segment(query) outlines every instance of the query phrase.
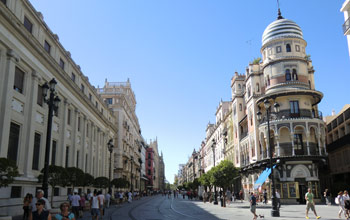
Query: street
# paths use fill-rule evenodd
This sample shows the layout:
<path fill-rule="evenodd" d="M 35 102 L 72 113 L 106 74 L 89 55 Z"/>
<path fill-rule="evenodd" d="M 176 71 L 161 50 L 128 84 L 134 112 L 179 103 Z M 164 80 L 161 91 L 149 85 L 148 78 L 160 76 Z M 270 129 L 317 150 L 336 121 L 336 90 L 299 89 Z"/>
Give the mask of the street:
<path fill-rule="evenodd" d="M 249 203 L 245 201 L 242 203 L 238 202 L 232 203 L 225 208 L 220 207 L 220 205 L 214 205 L 211 203 L 204 203 L 201 201 L 190 200 L 179 198 L 170 198 L 159 196 L 148 197 L 118 206 L 114 205 L 107 209 L 103 219 L 111 219 L 119 220 L 123 219 L 138 220 L 167 220 L 165 219 L 175 220 L 179 219 L 184 220 L 189 220 L 198 219 L 205 220 L 228 219 L 241 220 L 254 219 L 249 209 Z M 263 215 L 265 219 L 277 219 L 282 220 L 301 219 L 305 219 L 305 205 L 282 205 L 280 212 L 281 217 L 277 218 L 272 218 L 270 215 L 271 205 L 264 205 L 260 203 L 257 207 L 257 214 Z M 321 219 L 334 220 L 338 219 L 338 206 L 334 206 L 316 205 L 317 214 L 321 216 Z M 86 212 L 83 219 L 86 220 L 91 219 L 90 213 Z M 309 215 L 310 219 L 316 219 L 310 209 Z"/>

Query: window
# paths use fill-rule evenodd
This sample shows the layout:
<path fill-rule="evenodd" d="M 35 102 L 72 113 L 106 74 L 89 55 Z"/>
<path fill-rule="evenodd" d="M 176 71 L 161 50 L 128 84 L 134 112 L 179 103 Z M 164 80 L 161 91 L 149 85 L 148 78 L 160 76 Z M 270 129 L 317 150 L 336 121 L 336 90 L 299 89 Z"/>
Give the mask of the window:
<path fill-rule="evenodd" d="M 52 142 L 52 148 L 51 161 L 51 165 L 57 165 L 55 164 L 56 156 L 56 149 L 57 143 L 54 139 Z"/>
<path fill-rule="evenodd" d="M 80 117 L 79 115 L 78 120 L 77 130 L 80 132 Z"/>
<path fill-rule="evenodd" d="M 280 53 L 281 51 L 281 46 L 277 46 L 276 49 L 276 53 Z"/>
<path fill-rule="evenodd" d="M 92 96 L 90 92 L 89 95 L 89 100 L 92 101 Z"/>
<path fill-rule="evenodd" d="M 260 87 L 258 82 L 256 85 L 256 88 L 257 92 L 260 92 Z"/>
<path fill-rule="evenodd" d="M 95 107 L 98 108 L 98 102 L 96 100 L 95 105 Z"/>
<path fill-rule="evenodd" d="M 32 32 L 33 25 L 26 16 L 24 16 L 24 26 L 31 34 Z"/>
<path fill-rule="evenodd" d="M 81 85 L 81 90 L 84 94 L 85 90 L 85 87 L 82 83 Z"/>
<path fill-rule="evenodd" d="M 151 164 L 151 161 L 149 159 L 148 161 L 148 165 L 150 168 Z"/>
<path fill-rule="evenodd" d="M 9 140 L 8 149 L 7 158 L 16 162 L 17 162 L 17 158 L 19 141 L 20 126 L 12 122 L 11 121 L 10 129 Z"/>
<path fill-rule="evenodd" d="M 65 62 L 60 58 L 59 62 L 59 66 L 64 70 Z"/>
<path fill-rule="evenodd" d="M 293 69 L 292 72 L 292 76 L 293 80 L 298 80 L 297 70 L 295 69 Z"/>
<path fill-rule="evenodd" d="M 42 86 L 38 85 L 37 100 L 37 104 L 41 106 L 43 105 L 43 91 Z"/>
<path fill-rule="evenodd" d="M 148 169 L 148 175 L 151 175 L 151 169 Z"/>
<path fill-rule="evenodd" d="M 249 84 L 248 91 L 248 97 L 252 96 L 251 95 L 250 85 Z"/>
<path fill-rule="evenodd" d="M 236 107 L 235 105 L 233 109 L 234 115 L 236 115 Z"/>
<path fill-rule="evenodd" d="M 267 76 L 267 85 L 270 86 L 270 78 L 271 77 Z"/>
<path fill-rule="evenodd" d="M 51 46 L 45 39 L 44 44 L 44 48 L 50 55 Z"/>
<path fill-rule="evenodd" d="M 23 93 L 24 83 L 24 72 L 17 67 L 15 69 L 14 89 L 15 90 L 20 93 Z"/>
<path fill-rule="evenodd" d="M 107 98 L 106 101 L 107 104 L 112 104 L 112 98 Z"/>
<path fill-rule="evenodd" d="M 89 124 L 87 122 L 86 129 L 86 137 L 88 137 L 89 129 Z"/>
<path fill-rule="evenodd" d="M 71 111 L 72 110 L 68 109 L 67 118 L 67 124 L 70 125 L 71 123 Z"/>
<path fill-rule="evenodd" d="M 299 45 L 295 45 L 295 48 L 297 52 L 300 52 L 300 46 Z"/>
<path fill-rule="evenodd" d="M 298 117 L 299 115 L 299 105 L 298 101 L 290 101 L 290 112 L 292 117 Z"/>
<path fill-rule="evenodd" d="M 294 134 L 294 148 L 297 150 L 302 150 L 303 148 L 303 139 L 302 134 Z"/>
<path fill-rule="evenodd" d="M 291 80 L 291 76 L 290 69 L 286 69 L 285 72 L 285 79 L 286 81 L 290 81 Z"/>
<path fill-rule="evenodd" d="M 22 187 L 20 186 L 12 186 L 11 189 L 11 198 L 21 198 L 22 196 L 21 197 Z"/>
<path fill-rule="evenodd" d="M 54 189 L 54 196 L 59 196 L 59 189 L 60 188 L 56 187 Z"/>
<path fill-rule="evenodd" d="M 241 85 L 239 84 L 238 83 L 238 88 L 241 89 Z"/>
<path fill-rule="evenodd" d="M 151 153 L 148 153 L 148 159 L 151 159 Z"/>
<path fill-rule="evenodd" d="M 34 142 L 33 156 L 32 167 L 33 170 L 39 170 L 39 163 L 40 149 L 41 135 L 39 133 L 35 133 Z"/>
<path fill-rule="evenodd" d="M 85 172 L 87 172 L 87 167 L 88 159 L 88 155 L 86 153 L 85 160 Z"/>
<path fill-rule="evenodd" d="M 76 80 L 76 75 L 73 73 L 72 72 L 71 77 L 72 81 L 75 82 Z"/>
<path fill-rule="evenodd" d="M 76 167 L 79 168 L 79 152 L 80 154 L 79 150 L 77 150 L 76 163 Z"/>
<path fill-rule="evenodd" d="M 66 146 L 66 152 L 65 165 L 66 169 L 68 166 L 69 152 L 69 146 Z"/>
<path fill-rule="evenodd" d="M 291 52 L 291 48 L 290 44 L 287 44 L 286 47 L 286 52 Z"/>

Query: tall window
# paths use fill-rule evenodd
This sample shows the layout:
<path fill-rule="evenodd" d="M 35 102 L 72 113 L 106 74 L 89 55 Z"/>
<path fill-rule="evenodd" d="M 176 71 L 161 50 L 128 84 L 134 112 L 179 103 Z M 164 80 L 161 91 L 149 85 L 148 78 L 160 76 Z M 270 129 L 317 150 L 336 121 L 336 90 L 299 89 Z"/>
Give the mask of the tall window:
<path fill-rule="evenodd" d="M 66 154 L 65 163 L 65 167 L 68 167 L 69 155 L 69 146 L 66 146 Z"/>
<path fill-rule="evenodd" d="M 37 104 L 41 106 L 43 105 L 43 91 L 42 86 L 38 85 L 37 100 Z"/>
<path fill-rule="evenodd" d="M 77 129 L 79 133 L 80 131 L 80 115 L 78 118 L 78 122 Z"/>
<path fill-rule="evenodd" d="M 59 66 L 64 70 L 65 62 L 60 58 L 59 62 Z"/>
<path fill-rule="evenodd" d="M 14 89 L 15 90 L 20 93 L 23 93 L 24 83 L 24 72 L 17 67 L 15 69 Z"/>
<path fill-rule="evenodd" d="M 76 76 L 72 71 L 71 78 L 74 83 L 76 80 Z"/>
<path fill-rule="evenodd" d="M 11 121 L 10 129 L 9 140 L 8 149 L 7 158 L 16 162 L 17 162 L 18 147 L 19 143 L 20 126 L 12 122 Z"/>
<path fill-rule="evenodd" d="M 256 88 L 257 92 L 260 92 L 260 87 L 258 82 L 256 85 Z"/>
<path fill-rule="evenodd" d="M 267 85 L 270 86 L 270 78 L 271 77 L 267 76 Z"/>
<path fill-rule="evenodd" d="M 57 143 L 54 139 L 52 142 L 52 148 L 51 161 L 51 165 L 57 165 L 55 164 L 56 158 L 56 149 Z"/>
<path fill-rule="evenodd" d="M 277 46 L 276 48 L 276 52 L 279 53 L 281 52 L 281 46 Z"/>
<path fill-rule="evenodd" d="M 292 72 L 292 76 L 293 80 L 298 80 L 297 70 L 295 69 L 293 69 Z"/>
<path fill-rule="evenodd" d="M 39 133 L 35 133 L 34 142 L 33 156 L 32 167 L 33 170 L 39 170 L 39 163 L 40 149 L 41 135 Z"/>
<path fill-rule="evenodd" d="M 45 40 L 44 43 L 44 47 L 45 51 L 46 51 L 50 54 L 51 49 L 51 45 Z"/>
<path fill-rule="evenodd" d="M 148 159 L 151 159 L 151 153 L 148 153 Z"/>
<path fill-rule="evenodd" d="M 89 124 L 87 122 L 86 129 L 86 137 L 88 137 L 89 129 Z"/>
<path fill-rule="evenodd" d="M 112 98 L 107 98 L 106 101 L 107 104 L 112 104 Z"/>
<path fill-rule="evenodd" d="M 32 32 L 33 24 L 31 23 L 29 19 L 25 16 L 24 17 L 24 26 L 31 34 Z"/>
<path fill-rule="evenodd" d="M 85 87 L 82 83 L 81 85 L 81 90 L 84 94 L 85 90 Z"/>
<path fill-rule="evenodd" d="M 93 94 L 89 93 L 89 100 L 92 101 L 92 95 Z"/>
<path fill-rule="evenodd" d="M 287 44 L 286 47 L 286 52 L 291 52 L 291 48 L 290 44 Z"/>
<path fill-rule="evenodd" d="M 71 111 L 72 110 L 68 109 L 67 118 L 67 124 L 70 125 L 71 123 Z"/>
<path fill-rule="evenodd" d="M 290 101 L 290 112 L 292 117 L 299 117 L 300 113 L 299 115 L 300 112 L 299 111 L 299 102 L 297 101 Z"/>
<path fill-rule="evenodd" d="M 79 155 L 80 151 L 78 150 L 77 149 L 76 163 L 76 167 L 79 168 Z"/>
<path fill-rule="evenodd" d="M 286 81 L 290 81 L 291 80 L 291 76 L 290 69 L 286 69 L 285 72 L 285 77 Z"/>
<path fill-rule="evenodd" d="M 303 148 L 303 139 L 302 134 L 294 134 L 294 148 L 297 150 L 302 150 Z"/>
<path fill-rule="evenodd" d="M 86 153 L 85 158 L 85 172 L 87 172 L 87 167 L 88 159 L 88 155 Z"/>

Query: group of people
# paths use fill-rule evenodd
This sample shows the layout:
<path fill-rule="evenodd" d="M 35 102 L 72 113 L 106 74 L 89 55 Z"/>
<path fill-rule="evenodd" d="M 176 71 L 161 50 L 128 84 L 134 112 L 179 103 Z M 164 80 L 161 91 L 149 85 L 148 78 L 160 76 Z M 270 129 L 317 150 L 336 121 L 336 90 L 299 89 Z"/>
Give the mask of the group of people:
<path fill-rule="evenodd" d="M 343 213 L 346 219 L 350 219 L 350 198 L 347 190 L 344 191 L 340 191 L 335 199 L 335 202 L 338 206 L 339 204 L 339 211 L 338 213 L 340 219 Z"/>

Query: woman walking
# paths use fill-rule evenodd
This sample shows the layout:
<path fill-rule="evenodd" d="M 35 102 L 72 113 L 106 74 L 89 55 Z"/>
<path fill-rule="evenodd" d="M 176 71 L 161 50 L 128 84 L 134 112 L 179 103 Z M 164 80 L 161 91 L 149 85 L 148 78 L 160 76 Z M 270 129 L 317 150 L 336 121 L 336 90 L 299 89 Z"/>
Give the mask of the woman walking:
<path fill-rule="evenodd" d="M 29 219 L 32 220 L 51 220 L 51 213 L 50 215 L 49 211 L 45 210 L 44 211 L 45 201 L 46 200 L 40 199 L 36 202 L 36 211 L 32 212 L 32 214 Z"/>
<path fill-rule="evenodd" d="M 349 192 L 345 190 L 344 193 L 343 198 L 344 196 L 344 203 L 345 213 L 345 217 L 348 218 L 350 217 L 349 215 L 350 213 L 349 214 L 350 206 L 350 198 L 348 193 Z"/>
<path fill-rule="evenodd" d="M 21 219 L 25 220 L 29 219 L 29 216 L 32 208 L 31 205 L 33 197 L 33 195 L 29 193 L 28 192 L 24 198 L 23 203 L 23 211 L 24 209 L 23 218 Z"/>
<path fill-rule="evenodd" d="M 339 206 L 339 210 L 338 215 L 340 219 L 341 217 L 341 215 L 343 212 L 346 219 L 345 205 L 343 193 L 343 191 L 340 191 L 338 194 L 337 199 L 336 197 L 336 202 Z"/>
<path fill-rule="evenodd" d="M 68 202 L 65 202 L 60 205 L 60 211 L 61 211 L 60 213 L 55 215 L 55 218 L 58 220 L 75 220 L 75 217 L 73 213 L 69 212 L 69 210 L 70 206 Z"/>

